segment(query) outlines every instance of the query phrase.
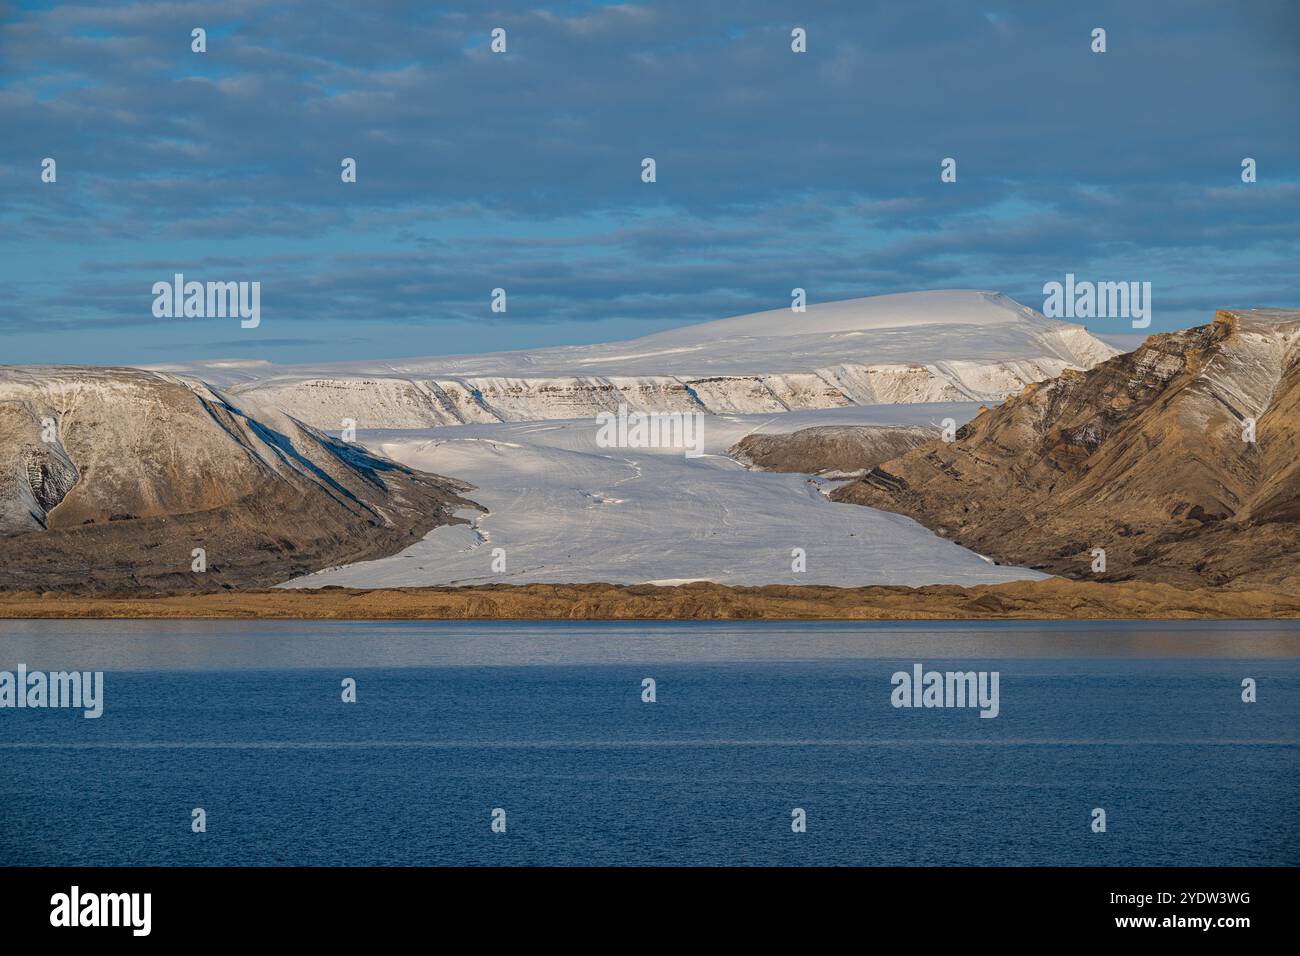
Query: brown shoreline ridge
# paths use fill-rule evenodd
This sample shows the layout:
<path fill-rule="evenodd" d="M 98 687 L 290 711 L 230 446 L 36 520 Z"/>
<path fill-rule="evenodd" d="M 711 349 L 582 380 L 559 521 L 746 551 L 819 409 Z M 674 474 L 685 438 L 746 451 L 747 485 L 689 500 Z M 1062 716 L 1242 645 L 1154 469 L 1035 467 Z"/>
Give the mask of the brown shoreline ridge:
<path fill-rule="evenodd" d="M 0 592 L 0 619 L 180 619 L 383 620 L 770 620 L 774 621 L 859 620 L 1063 620 L 1300 619 L 1300 595 L 1266 590 L 1185 589 L 1159 582 L 1089 582 L 1056 578 L 969 587 L 948 585 L 845 588 L 806 585 L 728 586 L 703 581 L 682 585 L 542 584 L 383 589 L 233 589 L 218 592 L 107 596 L 90 596 L 58 592 Z"/>

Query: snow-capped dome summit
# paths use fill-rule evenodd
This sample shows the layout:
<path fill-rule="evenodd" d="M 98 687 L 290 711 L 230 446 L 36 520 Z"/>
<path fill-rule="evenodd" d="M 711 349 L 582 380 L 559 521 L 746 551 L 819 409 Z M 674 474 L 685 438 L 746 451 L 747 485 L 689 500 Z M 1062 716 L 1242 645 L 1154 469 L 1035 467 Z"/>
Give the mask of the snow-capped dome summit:
<path fill-rule="evenodd" d="M 167 368 L 230 388 L 231 397 L 258 406 L 267 403 L 317 427 L 337 430 L 342 419 L 354 419 L 359 427 L 411 428 L 456 423 L 574 418 L 615 410 L 621 404 L 644 411 L 773 412 L 864 404 L 976 400 L 990 403 L 1069 368 L 1089 368 L 1117 353 L 1081 326 L 1048 319 L 1000 293 L 976 290 L 947 290 L 888 295 L 808 305 L 803 313 L 785 308 L 682 327 L 623 342 L 462 356 L 352 362 L 310 367 L 259 365 L 241 367 L 235 375 L 225 362 Z"/>

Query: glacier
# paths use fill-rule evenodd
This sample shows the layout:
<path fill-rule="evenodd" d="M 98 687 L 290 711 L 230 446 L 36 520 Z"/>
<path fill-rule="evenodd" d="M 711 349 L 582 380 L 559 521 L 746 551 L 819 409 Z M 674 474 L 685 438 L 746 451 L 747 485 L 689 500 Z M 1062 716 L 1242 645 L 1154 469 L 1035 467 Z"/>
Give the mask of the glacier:
<path fill-rule="evenodd" d="M 1119 352 L 1080 326 L 1051 320 L 999 293 L 977 290 L 948 290 L 879 296 L 811 305 L 801 314 L 787 308 L 673 329 L 630 341 L 467 356 L 335 363 L 311 368 L 230 361 L 159 367 L 226 388 L 231 400 L 257 408 L 272 406 L 317 429 L 416 429 L 442 426 L 573 419 L 617 411 L 621 404 L 635 411 L 758 414 L 898 403 L 995 402 L 1069 368 L 1089 368 Z"/>
<path fill-rule="evenodd" d="M 829 501 L 830 479 L 750 471 L 725 453 L 741 436 L 756 431 L 790 431 L 811 425 L 964 423 L 987 405 L 1070 368 L 1087 369 L 1119 352 L 1080 326 L 1051 320 L 997 292 L 948 290 L 871 297 L 747 315 L 669 330 L 629 341 L 488 354 L 345 362 L 303 368 L 232 360 L 164 368 L 219 387 L 232 403 L 256 412 L 265 407 L 330 433 L 356 428 L 358 442 L 404 465 L 473 483 L 467 496 L 483 508 L 459 512 L 464 524 L 441 527 L 396 555 L 297 577 L 284 587 L 406 587 L 483 583 L 677 583 L 700 579 L 735 585 L 789 584 L 866 585 L 982 584 L 1044 577 L 1038 571 L 995 564 L 899 515 Z M 622 407 L 638 412 L 703 413 L 706 455 L 689 459 L 676 450 L 600 448 L 596 416 Z M 793 551 L 806 551 L 807 571 L 793 571 Z M 505 553 L 505 570 L 492 567 L 497 553 Z"/>
<path fill-rule="evenodd" d="M 946 417 L 965 423 L 979 408 L 971 402 L 850 407 L 762 416 L 707 415 L 704 422 L 705 456 L 691 459 L 674 449 L 600 449 L 594 420 L 503 423 L 358 433 L 359 442 L 409 467 L 455 476 L 476 486 L 465 495 L 486 509 L 458 513 L 469 523 L 436 528 L 418 543 L 385 558 L 324 570 L 286 582 L 282 587 L 413 587 L 443 585 L 549 583 L 675 584 L 703 580 L 732 585 L 813 584 L 838 586 L 951 584 L 976 585 L 1046 577 L 1035 570 L 1000 565 L 936 535 L 907 517 L 831 500 L 825 494 L 840 483 L 804 475 L 748 471 L 724 452 L 747 433 L 795 430 L 817 424 L 938 425 Z M 793 571 L 796 547 L 806 554 L 806 571 Z M 494 567 L 495 549 L 503 549 L 505 569 Z"/>

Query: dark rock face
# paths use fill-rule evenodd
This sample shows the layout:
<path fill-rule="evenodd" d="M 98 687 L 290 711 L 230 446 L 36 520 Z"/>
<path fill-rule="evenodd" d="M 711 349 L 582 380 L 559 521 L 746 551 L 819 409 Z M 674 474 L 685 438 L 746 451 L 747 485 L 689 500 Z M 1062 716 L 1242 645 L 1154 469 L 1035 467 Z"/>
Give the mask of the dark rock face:
<path fill-rule="evenodd" d="M 1102 580 L 1156 580 L 1188 585 L 1297 587 L 1300 576 L 1300 310 L 1221 311 L 1211 325 L 1151 337 L 1140 348 L 1083 372 L 1067 371 L 1055 379 L 1033 385 L 963 428 L 954 443 L 933 442 L 889 461 L 832 495 L 836 499 L 903 513 L 962 544 L 997 559 L 1071 577 Z M 1106 551 L 1106 571 L 1092 572 L 1096 547 Z"/>
<path fill-rule="evenodd" d="M 781 434 L 752 434 L 746 436 L 729 450 L 729 454 L 748 466 L 768 471 L 842 475 L 862 474 L 881 462 L 898 456 L 936 437 L 940 431 L 935 428 L 904 426 L 818 426 Z"/>
<path fill-rule="evenodd" d="M 452 510 L 472 504 L 459 496 L 469 486 L 404 467 L 318 432 L 273 411 L 247 414 L 204 385 L 142 370 L 61 367 L 0 369 L 0 588 L 101 592 L 132 590 L 207 590 L 272 584 L 327 566 L 386 555 L 413 543 L 435 526 L 453 521 Z M 195 549 L 202 549 L 206 571 L 195 571 Z"/>

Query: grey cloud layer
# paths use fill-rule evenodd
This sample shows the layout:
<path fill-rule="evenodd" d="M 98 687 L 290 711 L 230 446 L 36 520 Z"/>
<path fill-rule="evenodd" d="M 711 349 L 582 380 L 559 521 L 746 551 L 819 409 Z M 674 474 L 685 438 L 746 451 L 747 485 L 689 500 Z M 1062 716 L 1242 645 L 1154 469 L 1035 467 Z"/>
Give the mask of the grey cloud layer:
<path fill-rule="evenodd" d="M 287 320 L 431 321 L 483 317 L 486 288 L 507 284 L 517 316 L 535 320 L 710 318 L 729 310 L 773 306 L 796 283 L 818 298 L 950 285 L 998 285 L 1022 293 L 1065 271 L 1126 265 L 1192 311 L 1219 294 L 1244 305 L 1300 303 L 1300 279 L 1280 274 L 1300 250 L 1300 9 L 1293 4 L 1004 4 L 684 3 L 523 5 L 327 4 L 241 2 L 214 4 L 132 4 L 8 12 L 0 29 L 0 244 L 47 247 L 65 267 L 56 285 L 33 283 L 29 268 L 0 275 L 11 295 L 0 306 L 0 328 L 150 325 L 139 283 L 178 268 L 242 268 L 265 284 L 267 314 Z M 1236 174 L 1243 155 L 1259 158 L 1261 182 L 1243 188 Z M 47 154 L 59 160 L 58 188 L 39 184 L 37 162 Z M 659 183 L 641 184 L 638 161 L 647 154 L 658 160 Z M 958 184 L 939 184 L 938 160 L 958 157 Z M 789 28 L 807 27 L 810 53 L 790 54 Z M 1110 52 L 1091 55 L 1087 32 L 1106 25 Z M 489 53 L 488 30 L 508 29 L 510 53 Z M 359 183 L 340 184 L 340 157 L 358 158 Z M 189 53 L 189 29 L 209 29 L 209 53 Z"/>

